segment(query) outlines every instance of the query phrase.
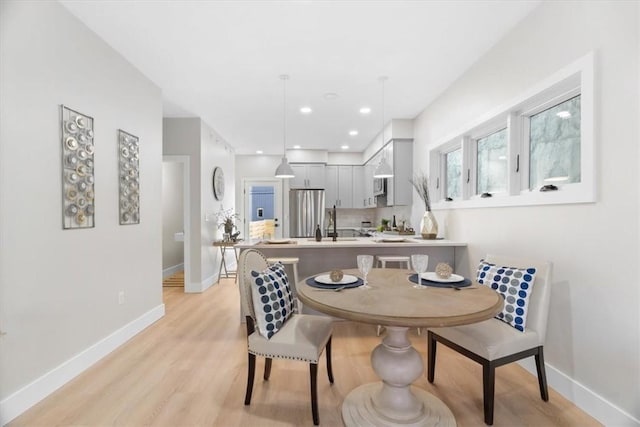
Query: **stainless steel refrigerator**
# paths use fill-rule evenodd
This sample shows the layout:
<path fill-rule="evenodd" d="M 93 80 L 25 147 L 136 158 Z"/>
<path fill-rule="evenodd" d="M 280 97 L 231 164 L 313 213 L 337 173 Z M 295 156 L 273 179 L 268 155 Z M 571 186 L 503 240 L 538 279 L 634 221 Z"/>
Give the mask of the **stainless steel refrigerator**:
<path fill-rule="evenodd" d="M 323 231 L 324 225 L 325 203 L 325 191 L 322 189 L 291 189 L 289 193 L 289 227 L 290 237 L 294 238 L 299 237 L 314 237 L 317 224 Z"/>

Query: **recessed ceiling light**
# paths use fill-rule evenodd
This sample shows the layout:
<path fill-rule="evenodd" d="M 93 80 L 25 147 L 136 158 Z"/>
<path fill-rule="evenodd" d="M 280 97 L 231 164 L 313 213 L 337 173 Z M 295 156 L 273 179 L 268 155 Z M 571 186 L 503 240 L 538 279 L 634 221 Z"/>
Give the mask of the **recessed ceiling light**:
<path fill-rule="evenodd" d="M 568 111 L 561 111 L 555 114 L 562 119 L 566 119 L 570 117 L 571 117 L 571 113 Z"/>
<path fill-rule="evenodd" d="M 311 108 L 307 106 L 304 106 L 300 108 L 300 112 L 303 114 L 309 114 L 313 111 L 312 110 Z"/>
<path fill-rule="evenodd" d="M 358 135 L 358 131 L 356 130 L 351 130 L 350 132 L 349 130 L 349 134 L 350 136 L 354 136 Z"/>
<path fill-rule="evenodd" d="M 359 109 L 360 114 L 366 115 L 371 113 L 371 108 L 369 107 L 363 107 Z"/>
<path fill-rule="evenodd" d="M 263 154 L 263 151 L 261 150 L 256 150 L 256 154 Z"/>
<path fill-rule="evenodd" d="M 341 148 L 342 149 L 344 150 L 349 149 L 349 146 L 347 145 L 342 145 Z"/>
<path fill-rule="evenodd" d="M 336 93 L 330 92 L 326 93 L 323 96 L 325 100 L 334 100 L 338 98 L 340 96 Z"/>
<path fill-rule="evenodd" d="M 299 149 L 302 147 L 299 145 L 294 145 L 293 148 L 295 149 Z"/>
<path fill-rule="evenodd" d="M 500 155 L 498 158 L 498 160 L 505 160 L 508 158 L 504 155 Z"/>

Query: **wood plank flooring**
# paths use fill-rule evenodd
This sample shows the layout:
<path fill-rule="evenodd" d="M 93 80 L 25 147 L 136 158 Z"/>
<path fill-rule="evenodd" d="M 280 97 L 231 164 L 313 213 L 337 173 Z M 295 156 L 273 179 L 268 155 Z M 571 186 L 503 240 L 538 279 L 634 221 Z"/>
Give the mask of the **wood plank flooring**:
<path fill-rule="evenodd" d="M 251 406 L 244 406 L 247 356 L 244 325 L 239 323 L 239 299 L 237 286 L 232 279 L 225 279 L 202 294 L 184 294 L 181 288 L 163 288 L 167 315 L 145 330 L 72 381 L 13 421 L 9 426 L 258 426 L 262 427 L 312 425 L 309 390 L 308 365 L 300 362 L 274 360 L 271 379 L 266 382 L 262 380 L 263 359 L 258 358 L 256 378 Z M 537 379 L 515 364 L 497 369 L 496 385 L 495 426 L 596 426 L 600 424 L 551 389 L 550 402 L 540 400 Z M 379 342 L 374 326 L 343 321 L 334 323 L 333 354 L 335 385 L 329 386 L 324 359 L 319 368 L 318 387 L 320 422 L 322 426 L 342 426 L 341 405 L 344 398 L 352 389 L 364 383 L 378 381 L 370 365 L 370 352 Z M 481 367 L 443 346 L 439 346 L 435 383 L 431 386 L 423 375 L 415 384 L 442 399 L 451 409 L 461 427 L 483 425 Z M 413 331 L 412 340 L 418 352 L 426 356 L 426 339 Z"/>
<path fill-rule="evenodd" d="M 163 281 L 163 287 L 184 287 L 184 271 L 180 271 L 170 276 L 165 278 Z"/>

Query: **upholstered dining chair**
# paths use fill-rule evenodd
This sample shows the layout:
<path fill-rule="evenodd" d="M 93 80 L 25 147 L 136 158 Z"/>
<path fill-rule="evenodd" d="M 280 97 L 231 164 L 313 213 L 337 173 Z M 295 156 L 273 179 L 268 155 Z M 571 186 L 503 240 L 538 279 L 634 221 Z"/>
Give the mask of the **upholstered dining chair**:
<path fill-rule="evenodd" d="M 493 425 L 494 401 L 495 368 L 531 356 L 535 357 L 540 394 L 543 401 L 549 401 L 544 362 L 543 347 L 545 340 L 549 307 L 552 264 L 548 262 L 541 262 L 494 255 L 488 255 L 479 267 L 478 280 L 513 298 L 505 299 L 505 307 L 502 312 L 503 321 L 494 318 L 474 324 L 450 327 L 429 328 L 427 336 L 428 378 L 429 383 L 434 383 L 437 342 L 441 343 L 482 365 L 483 371 L 483 392 L 484 422 L 489 425 Z M 522 316 L 523 310 L 526 317 L 522 328 Z M 525 276 L 533 272 L 534 277 Z M 515 286 L 509 286 L 513 279 Z"/>
<path fill-rule="evenodd" d="M 249 248 L 241 253 L 239 260 L 241 305 L 246 318 L 248 353 L 248 372 L 245 405 L 250 405 L 255 373 L 256 356 L 265 357 L 264 380 L 268 380 L 271 372 L 272 359 L 291 359 L 309 363 L 311 400 L 313 421 L 315 425 L 319 424 L 317 396 L 317 374 L 318 362 L 323 351 L 325 351 L 328 376 L 330 383 L 334 382 L 331 363 L 332 318 L 322 316 L 293 313 L 293 296 L 291 296 L 291 306 L 287 302 L 288 286 L 283 266 L 279 264 L 270 266 L 262 253 Z M 285 319 L 281 324 L 269 323 L 270 315 L 276 312 L 284 314 L 283 305 L 292 313 L 286 313 Z M 274 301 L 282 302 L 273 306 L 269 305 Z M 263 317 L 266 313 L 266 328 Z M 272 296 L 270 290 L 277 291 Z M 278 290 L 286 295 L 277 294 Z M 274 333 L 274 326 L 278 329 Z"/>

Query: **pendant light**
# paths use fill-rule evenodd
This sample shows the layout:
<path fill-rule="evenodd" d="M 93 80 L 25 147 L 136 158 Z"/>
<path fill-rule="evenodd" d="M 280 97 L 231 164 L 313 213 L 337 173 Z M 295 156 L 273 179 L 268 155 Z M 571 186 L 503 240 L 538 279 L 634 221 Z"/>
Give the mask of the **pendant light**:
<path fill-rule="evenodd" d="M 286 157 L 286 82 L 290 77 L 287 75 L 280 75 L 279 77 L 283 82 L 283 155 L 281 163 L 277 168 L 275 172 L 275 178 L 281 178 L 288 179 L 294 177 L 294 173 Z"/>
<path fill-rule="evenodd" d="M 379 78 L 382 86 L 382 125 L 381 132 L 382 150 L 382 154 L 380 162 L 374 171 L 374 178 L 390 178 L 394 176 L 393 171 L 386 158 L 384 147 L 385 140 L 384 139 L 384 130 L 385 126 L 384 115 L 384 84 L 387 79 L 386 75 Z"/>

